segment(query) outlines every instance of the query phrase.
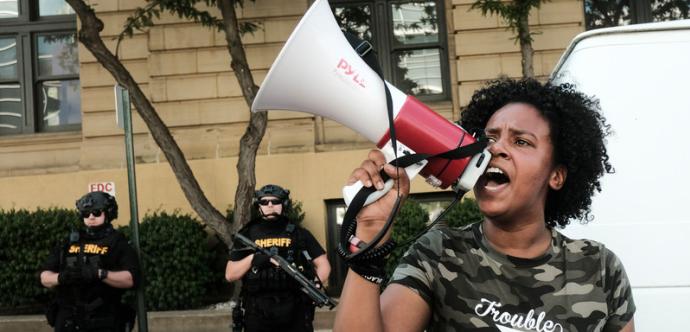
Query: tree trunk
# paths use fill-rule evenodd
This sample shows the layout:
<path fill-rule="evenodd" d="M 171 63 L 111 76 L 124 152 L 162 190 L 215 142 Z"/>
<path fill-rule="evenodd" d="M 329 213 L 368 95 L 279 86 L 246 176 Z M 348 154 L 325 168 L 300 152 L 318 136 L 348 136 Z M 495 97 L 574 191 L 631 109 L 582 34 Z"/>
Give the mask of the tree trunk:
<path fill-rule="evenodd" d="M 249 221 L 251 215 L 252 201 L 256 183 L 255 173 L 256 155 L 267 126 L 267 112 L 250 113 L 250 121 L 240 141 L 240 150 L 237 165 L 238 183 L 235 195 L 234 212 L 231 232 L 236 232 Z M 231 58 L 231 66 L 240 85 L 247 105 L 251 106 L 258 90 L 258 86 L 254 82 L 246 57 L 239 31 L 238 22 L 235 10 L 236 0 L 218 0 L 217 4 L 222 14 L 227 45 Z"/>
<path fill-rule="evenodd" d="M 534 78 L 533 61 L 533 50 L 531 42 L 530 30 L 528 20 L 528 13 L 520 17 L 517 23 L 518 33 L 518 37 L 520 45 L 521 55 L 522 73 L 524 78 Z"/>
<path fill-rule="evenodd" d="M 92 8 L 85 4 L 83 0 L 66 0 L 77 14 L 81 22 L 81 28 L 78 34 L 79 40 L 111 74 L 117 82 L 128 90 L 138 113 L 146 124 L 152 136 L 166 157 L 177 179 L 184 194 L 191 206 L 201 219 L 220 235 L 224 242 L 228 244 L 232 243 L 230 228 L 223 215 L 211 205 L 199 185 L 182 152 L 166 126 L 129 72 L 120 61 L 106 48 L 100 35 L 103 28 L 103 23 L 95 14 Z"/>

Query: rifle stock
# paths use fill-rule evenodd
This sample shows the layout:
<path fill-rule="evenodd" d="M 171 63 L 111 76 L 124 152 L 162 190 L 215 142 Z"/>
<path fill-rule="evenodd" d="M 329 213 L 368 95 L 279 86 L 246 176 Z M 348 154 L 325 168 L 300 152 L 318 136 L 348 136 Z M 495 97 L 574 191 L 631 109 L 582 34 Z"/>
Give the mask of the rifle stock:
<path fill-rule="evenodd" d="M 268 250 L 258 246 L 248 238 L 238 233 L 234 237 L 245 245 L 270 257 L 277 262 L 279 267 L 284 270 L 287 274 L 300 284 L 302 291 L 306 293 L 316 304 L 319 307 L 328 306 L 331 310 L 338 304 L 326 294 L 323 290 L 316 287 L 314 283 L 302 275 L 296 267 L 288 262 L 286 259 L 277 254 L 273 254 Z"/>

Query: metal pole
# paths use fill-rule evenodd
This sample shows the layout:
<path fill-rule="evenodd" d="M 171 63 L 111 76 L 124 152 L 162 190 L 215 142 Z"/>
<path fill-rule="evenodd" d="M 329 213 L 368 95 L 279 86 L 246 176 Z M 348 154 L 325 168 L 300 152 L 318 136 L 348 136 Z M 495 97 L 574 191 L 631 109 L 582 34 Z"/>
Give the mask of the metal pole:
<path fill-rule="evenodd" d="M 130 101 L 128 91 L 120 86 L 116 86 L 116 90 L 120 89 L 121 93 L 122 117 L 124 128 L 128 178 L 128 182 L 130 206 L 130 225 L 132 232 L 132 242 L 143 272 L 143 262 L 141 258 L 141 253 L 139 239 L 139 229 L 136 181 L 133 140 Z M 144 294 L 144 286 L 141 282 L 136 290 L 138 331 L 143 332 L 148 332 L 147 315 Z"/>

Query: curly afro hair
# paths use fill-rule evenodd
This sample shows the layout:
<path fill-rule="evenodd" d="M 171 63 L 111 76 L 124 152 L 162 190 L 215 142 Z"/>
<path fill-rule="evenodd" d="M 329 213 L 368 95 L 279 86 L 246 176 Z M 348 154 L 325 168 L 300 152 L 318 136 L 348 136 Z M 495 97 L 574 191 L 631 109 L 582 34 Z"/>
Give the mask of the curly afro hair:
<path fill-rule="evenodd" d="M 561 190 L 550 190 L 547 195 L 545 207 L 545 221 L 549 227 L 561 226 L 565 227 L 573 218 L 584 222 L 592 220 L 590 214 L 591 198 L 595 191 L 602 191 L 599 179 L 604 173 L 612 173 L 613 169 L 609 162 L 604 138 L 610 133 L 610 127 L 601 113 L 598 101 L 579 92 L 570 84 L 555 85 L 551 83 L 543 84 L 533 79 L 514 80 L 502 79 L 493 82 L 475 93 L 466 109 L 462 113 L 460 123 L 462 127 L 471 130 L 485 127 L 491 116 L 498 110 L 507 104 L 517 102 L 533 105 L 549 123 L 551 139 L 553 143 L 555 162 L 567 168 L 566 180 Z"/>

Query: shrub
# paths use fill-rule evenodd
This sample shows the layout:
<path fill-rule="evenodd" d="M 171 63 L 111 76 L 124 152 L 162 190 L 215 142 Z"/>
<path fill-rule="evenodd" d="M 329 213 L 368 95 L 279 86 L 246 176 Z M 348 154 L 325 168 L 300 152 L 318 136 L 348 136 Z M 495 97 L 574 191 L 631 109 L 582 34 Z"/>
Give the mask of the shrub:
<path fill-rule="evenodd" d="M 39 269 L 52 249 L 68 236 L 70 230 L 84 226 L 75 210 L 54 208 L 46 209 L 39 209 L 35 211 L 19 210 L 0 211 L 0 276 L 0 306 L 0 312 L 8 314 L 31 313 L 39 312 L 43 304 L 47 303 L 54 294 L 41 285 L 39 279 Z"/>
<path fill-rule="evenodd" d="M 417 202 L 412 199 L 408 199 L 401 207 L 396 218 L 391 237 L 399 245 L 388 258 L 386 266 L 386 275 L 391 276 L 400 259 L 410 245 L 401 246 L 407 241 L 416 235 L 425 228 L 429 219 L 427 211 Z"/>
<path fill-rule="evenodd" d="M 144 217 L 139 226 L 140 247 L 142 252 L 142 273 L 144 277 L 146 302 L 149 310 L 172 310 L 196 308 L 208 302 L 225 300 L 230 293 L 230 286 L 224 279 L 225 265 L 228 258 L 227 247 L 217 236 L 206 231 L 201 223 L 190 216 L 177 213 L 158 212 Z M 52 249 L 67 238 L 72 229 L 82 229 L 84 225 L 76 210 L 60 208 L 40 209 L 35 211 L 19 210 L 0 211 L 0 295 L 0 314 L 14 314 L 39 313 L 56 293 L 41 286 L 38 276 L 39 269 Z M 295 202 L 289 217 L 299 223 L 305 218 L 301 202 Z M 130 239 L 131 231 L 129 226 L 119 228 Z M 132 302 L 134 292 L 127 292 L 125 299 Z M 228 217 L 232 217 L 232 209 L 228 209 Z"/>
<path fill-rule="evenodd" d="M 209 234 L 204 230 L 204 226 L 189 215 L 174 213 L 157 212 L 153 214 L 145 216 L 139 227 L 139 237 L 142 256 L 142 266 L 144 278 L 146 303 L 149 310 L 174 310 L 195 308 L 200 306 L 207 295 L 211 284 L 218 284 L 224 277 L 224 265 L 221 272 L 211 268 L 216 265 L 218 251 L 208 249 L 208 240 Z M 131 231 L 128 226 L 121 229 L 128 235 Z M 127 300 L 131 300 L 133 293 L 128 293 Z"/>
<path fill-rule="evenodd" d="M 225 263 L 227 259 L 227 250 L 222 241 L 208 234 L 201 224 L 188 215 L 157 213 L 144 217 L 139 229 L 141 247 L 143 252 L 142 265 L 146 284 L 145 293 L 149 310 L 184 309 L 198 307 L 212 297 L 224 296 L 229 286 L 224 280 Z M 82 229 L 84 225 L 76 210 L 56 208 L 44 209 L 39 208 L 35 211 L 19 210 L 0 211 L 0 295 L 0 314 L 18 314 L 39 313 L 56 293 L 44 287 L 39 282 L 39 269 L 52 249 L 66 239 L 72 229 Z M 127 226 L 119 228 L 129 238 L 131 230 Z M 126 299 L 133 300 L 134 292 L 127 292 Z"/>
<path fill-rule="evenodd" d="M 448 212 L 443 221 L 450 227 L 460 227 L 474 223 L 482 221 L 484 217 L 483 217 L 475 200 L 470 198 L 467 198 L 456 204 L 456 205 Z"/>

